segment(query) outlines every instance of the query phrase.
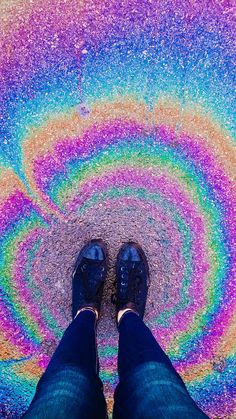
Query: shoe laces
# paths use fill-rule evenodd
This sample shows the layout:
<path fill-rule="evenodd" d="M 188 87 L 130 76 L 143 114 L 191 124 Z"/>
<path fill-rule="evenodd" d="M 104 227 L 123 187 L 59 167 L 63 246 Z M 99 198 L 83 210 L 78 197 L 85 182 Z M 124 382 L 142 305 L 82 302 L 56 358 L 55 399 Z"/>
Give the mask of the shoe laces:
<path fill-rule="evenodd" d="M 92 262 L 90 262 L 84 261 L 80 269 L 81 281 L 83 285 L 85 292 L 85 298 L 87 299 L 91 298 L 98 297 L 99 289 L 103 281 L 102 279 L 104 275 L 105 267 L 101 265 L 105 262 L 102 260 L 92 260 Z"/>
<path fill-rule="evenodd" d="M 117 298 L 117 294 L 116 292 L 112 293 L 111 298 L 111 303 L 116 305 L 119 304 L 124 304 L 128 302 L 132 302 L 137 305 L 138 300 L 140 285 L 142 281 L 142 277 L 139 275 L 141 275 L 143 271 L 141 267 L 136 263 L 137 265 L 128 270 L 128 267 L 126 267 L 124 272 L 120 275 L 124 275 L 125 270 L 127 275 L 129 276 L 128 281 L 128 287 L 125 299 L 123 298 Z M 121 283 L 122 281 L 122 276 L 121 278 Z M 116 280 L 115 283 L 116 285 Z"/>

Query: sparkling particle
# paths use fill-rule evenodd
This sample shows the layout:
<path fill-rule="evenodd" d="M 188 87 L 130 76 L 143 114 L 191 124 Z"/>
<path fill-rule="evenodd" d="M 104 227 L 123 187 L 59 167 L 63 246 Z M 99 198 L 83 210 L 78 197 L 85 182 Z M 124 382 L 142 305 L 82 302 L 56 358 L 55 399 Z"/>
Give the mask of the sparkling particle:
<path fill-rule="evenodd" d="M 233 113 L 234 93 L 232 63 L 234 38 L 233 9 L 229 2 L 177 2 L 126 0 L 119 4 L 115 1 L 18 1 L 3 0 L 1 7 L 2 22 L 0 60 L 1 175 L 0 180 L 1 277 L 3 293 L 0 326 L 3 345 L 1 370 L 2 400 L 1 417 L 20 418 L 32 399 L 37 381 L 49 362 L 50 357 L 71 318 L 71 276 L 79 249 L 90 238 L 101 237 L 108 243 L 110 264 L 98 334 L 101 373 L 110 415 L 113 402 L 113 392 L 118 380 L 116 369 L 118 339 L 113 310 L 109 303 L 113 287 L 115 259 L 121 244 L 129 240 L 139 241 L 149 260 L 151 276 L 145 320 L 183 378 L 193 398 L 211 418 L 232 418 L 236 416 L 234 397 L 235 382 L 236 278 L 235 214 L 236 200 L 235 167 L 235 140 L 233 136 Z"/>

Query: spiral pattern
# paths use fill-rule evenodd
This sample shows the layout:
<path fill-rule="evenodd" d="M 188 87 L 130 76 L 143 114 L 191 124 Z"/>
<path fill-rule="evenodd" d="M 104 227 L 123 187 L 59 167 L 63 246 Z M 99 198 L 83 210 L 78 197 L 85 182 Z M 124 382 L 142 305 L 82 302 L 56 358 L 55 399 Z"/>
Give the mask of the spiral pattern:
<path fill-rule="evenodd" d="M 236 413 L 235 399 L 236 251 L 235 219 L 236 197 L 235 172 L 236 157 L 233 133 L 233 10 L 229 2 L 196 2 L 125 0 L 120 4 L 114 1 L 84 0 L 42 2 L 38 0 L 28 3 L 16 0 L 2 3 L 3 29 L 1 36 L 1 138 L 0 219 L 1 241 L 1 332 L 2 416 L 13 418 L 19 417 L 29 404 L 39 377 L 45 368 L 55 347 L 70 319 L 71 306 L 71 275 L 75 258 L 84 242 L 93 237 L 102 237 L 109 245 L 110 270 L 106 287 L 98 338 L 102 377 L 110 413 L 112 408 L 112 396 L 116 383 L 117 335 L 112 309 L 108 303 L 113 286 L 115 257 L 121 243 L 127 240 L 136 240 L 143 246 L 150 264 L 151 279 L 146 314 L 147 323 L 183 378 L 193 398 L 210 417 L 233 418 Z"/>

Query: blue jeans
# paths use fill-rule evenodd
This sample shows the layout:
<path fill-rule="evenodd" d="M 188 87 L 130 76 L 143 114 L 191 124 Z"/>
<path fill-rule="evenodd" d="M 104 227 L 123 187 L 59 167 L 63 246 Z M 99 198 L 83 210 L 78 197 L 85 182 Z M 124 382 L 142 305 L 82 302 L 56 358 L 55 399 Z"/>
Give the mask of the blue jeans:
<path fill-rule="evenodd" d="M 188 393 L 182 380 L 144 322 L 135 313 L 129 312 L 122 317 L 119 327 L 119 348 L 118 361 L 119 383 L 115 391 L 113 415 L 113 419 L 155 419 L 159 418 L 172 419 L 208 418 L 205 414 L 199 409 Z M 107 417 L 106 403 L 103 393 L 103 385 L 99 377 L 99 367 L 96 344 L 96 321 L 95 314 L 91 311 L 84 311 L 79 314 L 67 329 L 45 372 L 39 381 L 35 395 L 28 410 L 24 415 L 24 419 L 103 419 Z"/>

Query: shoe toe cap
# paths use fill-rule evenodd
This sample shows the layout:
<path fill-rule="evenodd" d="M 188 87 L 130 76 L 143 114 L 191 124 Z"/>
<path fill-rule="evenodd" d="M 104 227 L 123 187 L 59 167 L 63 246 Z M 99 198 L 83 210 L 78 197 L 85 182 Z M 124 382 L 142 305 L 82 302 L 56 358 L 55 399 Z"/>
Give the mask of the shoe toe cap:
<path fill-rule="evenodd" d="M 85 249 L 83 256 L 87 258 L 87 259 L 98 260 L 104 260 L 105 256 L 104 252 L 102 248 L 99 244 L 94 244 Z"/>
<path fill-rule="evenodd" d="M 121 255 L 121 259 L 125 261 L 132 261 L 134 262 L 142 260 L 138 250 L 134 245 L 130 244 L 129 244 L 123 248 Z"/>

